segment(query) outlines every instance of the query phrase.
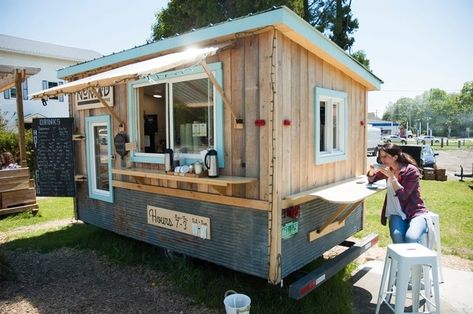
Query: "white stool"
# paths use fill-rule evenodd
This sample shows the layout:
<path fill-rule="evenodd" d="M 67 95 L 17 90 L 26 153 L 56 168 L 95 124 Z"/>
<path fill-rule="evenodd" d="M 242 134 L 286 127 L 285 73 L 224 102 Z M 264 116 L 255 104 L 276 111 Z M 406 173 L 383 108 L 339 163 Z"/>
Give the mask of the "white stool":
<path fill-rule="evenodd" d="M 382 303 L 386 303 L 390 309 L 397 313 L 404 313 L 404 309 L 408 286 L 409 278 L 411 278 L 412 286 L 412 306 L 413 312 L 418 312 L 419 306 L 419 299 L 421 287 L 421 279 L 422 269 L 424 266 L 424 279 L 425 293 L 424 297 L 428 305 L 435 305 L 436 313 L 440 313 L 439 278 L 437 259 L 437 255 L 426 247 L 417 243 L 406 243 L 402 244 L 392 244 L 388 246 L 382 278 L 377 301 L 376 313 L 378 314 Z M 393 290 L 394 284 L 385 292 L 386 278 L 395 276 L 396 283 L 395 304 L 394 309 L 385 297 L 390 296 L 395 292 Z M 430 272 L 430 267 L 432 270 L 435 304 L 432 303 L 431 297 Z"/>
<path fill-rule="evenodd" d="M 435 250 L 437 254 L 439 271 L 440 281 L 442 283 L 444 282 L 443 275 L 441 259 L 442 258 L 441 247 L 440 225 L 439 220 L 439 215 L 430 211 L 426 219 L 428 227 L 428 233 L 421 238 L 421 243 L 430 249 Z"/>

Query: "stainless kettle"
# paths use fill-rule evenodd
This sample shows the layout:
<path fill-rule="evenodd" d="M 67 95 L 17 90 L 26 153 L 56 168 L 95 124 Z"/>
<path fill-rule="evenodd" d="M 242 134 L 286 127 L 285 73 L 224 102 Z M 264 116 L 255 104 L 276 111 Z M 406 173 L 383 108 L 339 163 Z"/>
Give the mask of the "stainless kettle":
<path fill-rule="evenodd" d="M 208 177 L 214 177 L 212 178 L 218 177 L 218 164 L 217 151 L 211 148 L 211 150 L 210 148 L 205 156 L 204 161 L 205 165 L 208 170 Z"/>
<path fill-rule="evenodd" d="M 166 172 L 172 170 L 173 154 L 173 150 L 169 148 L 166 148 L 164 152 L 164 167 Z"/>

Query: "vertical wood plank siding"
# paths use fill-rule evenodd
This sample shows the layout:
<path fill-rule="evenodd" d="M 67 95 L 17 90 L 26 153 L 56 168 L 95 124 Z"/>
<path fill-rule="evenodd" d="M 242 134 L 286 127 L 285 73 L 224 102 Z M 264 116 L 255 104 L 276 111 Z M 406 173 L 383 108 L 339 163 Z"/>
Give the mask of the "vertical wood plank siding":
<path fill-rule="evenodd" d="M 236 39 L 237 44 L 230 50 L 225 50 L 210 59 L 209 62 L 222 62 L 225 93 L 232 103 L 237 113 L 244 121 L 244 129 L 234 128 L 234 120 L 228 111 L 224 109 L 224 135 L 225 155 L 220 157 L 225 159 L 225 168 L 221 170 L 224 175 L 249 176 L 259 177 L 259 183 L 247 186 L 237 186 L 233 188 L 232 195 L 263 200 L 268 200 L 268 187 L 271 183 L 269 167 L 272 151 L 268 149 L 271 136 L 270 120 L 272 116 L 270 105 L 272 99 L 271 82 L 275 83 L 276 90 L 275 101 L 275 156 L 278 160 L 279 167 L 275 169 L 283 182 L 279 192 L 281 196 L 299 192 L 362 174 L 365 168 L 365 125 L 361 125 L 361 121 L 366 122 L 366 89 L 342 72 L 292 41 L 277 31 L 276 50 L 272 49 L 273 35 L 271 31 Z M 342 91 L 348 93 L 348 155 L 347 160 L 321 165 L 314 165 L 314 122 L 315 86 Z M 114 109 L 128 125 L 126 84 L 119 84 L 114 87 L 115 104 Z M 89 115 L 108 114 L 104 109 L 74 111 L 76 127 L 85 135 L 84 118 Z M 84 144 L 80 144 L 77 168 L 78 173 L 86 173 Z M 193 189 L 206 192 L 213 192 L 209 187 L 193 185 L 175 187 Z M 257 127 L 254 123 L 256 119 L 263 119 L 267 122 L 265 126 Z M 273 60 L 276 66 L 276 74 L 271 79 L 271 64 Z M 118 132 L 118 123 L 113 119 L 113 136 Z M 113 163 L 114 167 L 121 167 L 119 156 Z M 140 165 L 149 168 L 162 168 L 162 165 Z M 291 126 L 282 126 L 285 119 L 290 120 Z M 153 182 L 169 186 L 169 182 Z"/>
<path fill-rule="evenodd" d="M 339 206 L 322 200 L 315 200 L 301 205 L 300 218 L 298 219 L 299 223 L 299 230 L 297 234 L 291 238 L 282 240 L 282 255 L 281 253 L 282 275 L 283 278 L 319 257 L 326 251 L 339 244 L 362 228 L 362 205 L 358 206 L 345 222 L 345 226 L 342 228 L 311 242 L 308 241 L 308 233 L 320 227 Z M 285 217 L 282 222 L 283 225 L 293 219 Z"/>
<path fill-rule="evenodd" d="M 78 205 L 79 219 L 104 229 L 154 245 L 217 264 L 241 272 L 263 278 L 267 277 L 268 270 L 267 227 L 267 213 L 262 211 L 241 208 L 183 199 L 124 189 L 115 188 L 115 204 L 88 199 L 86 184 L 79 184 L 78 191 Z M 191 214 L 209 217 L 211 222 L 211 240 L 205 240 L 189 235 L 147 224 L 147 205 L 154 206 Z"/>
<path fill-rule="evenodd" d="M 277 41 L 279 57 L 278 62 L 277 103 L 281 121 L 275 121 L 280 131 L 277 135 L 280 155 L 275 158 L 282 158 L 281 168 L 277 170 L 282 174 L 283 182 L 280 192 L 282 197 L 290 194 L 299 192 L 359 175 L 365 173 L 365 154 L 366 94 L 366 88 L 341 71 L 284 36 L 279 36 Z M 315 123 L 319 121 L 314 121 L 315 87 L 321 87 L 346 92 L 348 97 L 348 118 L 347 159 L 327 164 L 316 165 L 314 161 L 314 135 Z M 290 126 L 282 126 L 284 118 L 292 121 Z"/>

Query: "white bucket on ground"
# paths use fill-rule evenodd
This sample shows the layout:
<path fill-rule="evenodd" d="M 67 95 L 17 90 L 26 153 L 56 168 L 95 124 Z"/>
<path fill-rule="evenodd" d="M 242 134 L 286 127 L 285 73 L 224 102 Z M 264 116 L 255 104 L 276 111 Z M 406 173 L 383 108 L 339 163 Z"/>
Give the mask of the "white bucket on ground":
<path fill-rule="evenodd" d="M 226 314 L 250 314 L 250 309 L 251 299 L 246 295 L 238 293 L 232 290 L 225 291 L 224 299 L 224 303 L 226 311 Z"/>

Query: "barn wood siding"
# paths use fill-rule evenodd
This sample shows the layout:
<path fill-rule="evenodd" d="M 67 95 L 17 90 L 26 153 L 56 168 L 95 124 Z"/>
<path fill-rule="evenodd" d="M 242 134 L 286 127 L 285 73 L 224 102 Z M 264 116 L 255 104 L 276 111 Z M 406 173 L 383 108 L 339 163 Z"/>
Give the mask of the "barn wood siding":
<path fill-rule="evenodd" d="M 276 135 L 278 148 L 276 157 L 282 160 L 279 171 L 282 179 L 280 191 L 282 198 L 286 195 L 295 193 L 363 174 L 366 166 L 365 161 L 366 150 L 365 139 L 366 103 L 366 88 L 338 69 L 282 35 L 277 40 L 278 59 L 277 106 L 276 110 L 280 113 L 280 119 L 274 122 L 278 124 L 279 131 Z M 348 105 L 348 115 L 347 159 L 342 161 L 319 165 L 315 165 L 314 158 L 315 145 L 314 140 L 314 124 L 315 87 L 321 87 L 347 93 Z M 283 126 L 283 119 L 290 119 L 291 126 Z"/>

